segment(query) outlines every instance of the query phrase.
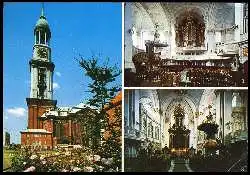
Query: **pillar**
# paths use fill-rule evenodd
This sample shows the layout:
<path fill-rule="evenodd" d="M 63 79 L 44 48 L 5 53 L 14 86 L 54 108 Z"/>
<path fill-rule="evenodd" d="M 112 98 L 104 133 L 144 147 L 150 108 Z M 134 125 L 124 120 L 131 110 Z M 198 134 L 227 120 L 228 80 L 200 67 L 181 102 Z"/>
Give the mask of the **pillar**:
<path fill-rule="evenodd" d="M 45 44 L 47 44 L 46 32 L 44 32 L 45 34 Z"/>
<path fill-rule="evenodd" d="M 39 35 L 39 44 L 41 44 L 40 40 L 41 36 L 40 38 L 41 33 L 40 30 L 38 31 L 39 33 L 38 37 Z"/>
<path fill-rule="evenodd" d="M 128 32 L 132 30 L 132 7 L 133 3 L 127 2 L 125 3 L 124 4 L 124 16 L 125 20 L 124 21 L 124 45 L 125 43 L 124 49 L 125 65 L 125 69 L 131 69 L 135 71 L 135 67 L 132 60 L 132 48 L 133 44 L 132 37 L 132 32 Z"/>
<path fill-rule="evenodd" d="M 133 93 L 134 97 L 133 99 L 134 109 L 134 121 L 135 121 L 134 125 L 134 129 L 138 130 L 139 131 L 140 118 L 139 113 L 139 97 L 140 99 L 139 94 L 139 90 L 134 90 L 134 95 Z"/>
<path fill-rule="evenodd" d="M 220 136 L 222 140 L 222 143 L 224 143 L 224 93 L 223 91 L 219 91 L 220 106 L 220 125 L 219 123 L 220 127 L 220 134 L 221 132 Z"/>
<path fill-rule="evenodd" d="M 228 130 L 225 126 L 226 123 L 232 120 L 231 118 L 232 110 L 232 91 L 230 90 L 224 90 L 224 121 L 223 125 L 224 129 L 224 135 L 225 137 L 228 133 L 229 135 L 230 130 Z"/>

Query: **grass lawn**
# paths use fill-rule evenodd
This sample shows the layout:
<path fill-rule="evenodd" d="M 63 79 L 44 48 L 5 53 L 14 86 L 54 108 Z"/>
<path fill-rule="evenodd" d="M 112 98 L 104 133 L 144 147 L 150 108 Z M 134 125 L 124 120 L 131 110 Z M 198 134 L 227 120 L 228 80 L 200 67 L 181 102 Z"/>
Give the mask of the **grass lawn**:
<path fill-rule="evenodd" d="M 3 169 L 5 169 L 11 167 L 11 160 L 10 155 L 11 153 L 15 153 L 15 151 L 13 150 L 8 150 L 4 148 L 3 151 L 3 156 L 4 154 L 3 161 Z M 45 154 L 43 155 L 49 154 L 51 155 L 52 153 L 52 155 L 58 151 L 52 150 L 47 150 L 45 151 L 41 151 L 40 154 Z"/>
<path fill-rule="evenodd" d="M 10 154 L 16 152 L 12 150 L 9 150 L 3 149 L 4 158 L 3 163 L 3 169 L 5 169 L 11 167 L 11 161 Z"/>
<path fill-rule="evenodd" d="M 4 154 L 3 161 L 3 169 L 7 169 L 7 168 L 11 167 L 11 159 L 10 155 L 12 152 L 12 154 L 16 152 L 18 152 L 18 150 L 9 150 L 5 148 L 3 150 L 3 156 Z M 45 150 L 37 152 L 39 155 L 52 156 L 56 154 L 54 153 L 58 153 L 58 150 Z"/>

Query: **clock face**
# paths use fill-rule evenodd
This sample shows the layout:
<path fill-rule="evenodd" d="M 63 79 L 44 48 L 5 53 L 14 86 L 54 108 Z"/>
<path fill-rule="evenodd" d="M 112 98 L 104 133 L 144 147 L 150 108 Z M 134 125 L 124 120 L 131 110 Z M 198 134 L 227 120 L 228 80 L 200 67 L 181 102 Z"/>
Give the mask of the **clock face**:
<path fill-rule="evenodd" d="M 39 48 L 37 52 L 37 53 L 40 58 L 47 58 L 47 52 L 45 48 Z"/>

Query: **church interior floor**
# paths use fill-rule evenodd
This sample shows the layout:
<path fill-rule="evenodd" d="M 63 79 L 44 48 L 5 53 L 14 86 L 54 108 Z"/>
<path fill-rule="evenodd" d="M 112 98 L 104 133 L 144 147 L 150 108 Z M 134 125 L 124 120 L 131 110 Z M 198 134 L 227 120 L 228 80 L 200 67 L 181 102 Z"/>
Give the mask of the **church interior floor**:
<path fill-rule="evenodd" d="M 190 169 L 189 165 L 189 161 L 186 159 L 172 159 L 171 162 L 171 166 L 168 172 L 194 172 Z"/>

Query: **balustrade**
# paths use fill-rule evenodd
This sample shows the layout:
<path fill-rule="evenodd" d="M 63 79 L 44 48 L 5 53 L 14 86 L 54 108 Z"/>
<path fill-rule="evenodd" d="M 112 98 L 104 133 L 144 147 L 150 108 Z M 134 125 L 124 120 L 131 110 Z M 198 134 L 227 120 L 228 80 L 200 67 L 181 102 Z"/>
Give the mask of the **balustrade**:
<path fill-rule="evenodd" d="M 216 44 L 215 53 L 218 55 L 233 54 L 238 54 L 239 52 L 239 47 L 238 43 L 218 43 Z"/>
<path fill-rule="evenodd" d="M 158 57 L 154 55 L 154 57 L 150 60 L 146 53 L 140 53 L 140 56 L 136 54 L 137 59 L 133 58 L 136 68 L 136 74 L 138 82 L 144 82 L 144 86 L 180 86 L 200 86 L 204 87 L 211 86 L 221 87 L 230 86 L 235 86 L 237 83 L 240 83 L 241 78 L 242 78 L 240 74 L 237 74 L 237 79 L 240 81 L 236 82 L 235 77 L 237 72 L 233 72 L 231 66 L 233 59 L 225 59 L 191 60 L 187 60 L 165 59 L 158 59 Z M 190 80 L 187 82 L 182 82 L 180 76 L 184 71 L 186 75 L 186 80 Z M 188 56 L 186 55 L 182 55 L 183 57 Z"/>

